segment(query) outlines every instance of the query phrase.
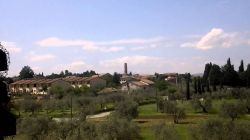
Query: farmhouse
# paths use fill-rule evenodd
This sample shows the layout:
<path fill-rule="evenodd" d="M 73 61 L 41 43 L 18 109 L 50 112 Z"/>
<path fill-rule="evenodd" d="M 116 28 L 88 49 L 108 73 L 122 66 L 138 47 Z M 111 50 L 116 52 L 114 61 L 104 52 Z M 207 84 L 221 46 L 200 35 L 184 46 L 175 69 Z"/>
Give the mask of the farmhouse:
<path fill-rule="evenodd" d="M 134 90 L 146 90 L 152 88 L 152 87 L 154 83 L 154 82 L 147 79 L 143 79 L 131 78 L 130 80 L 125 82 L 126 83 L 122 83 L 122 85 L 121 90 L 125 91 Z"/>
<path fill-rule="evenodd" d="M 61 79 L 40 79 L 38 80 L 20 80 L 15 82 L 11 84 L 10 85 L 10 89 L 11 93 L 23 93 L 40 94 L 47 94 L 47 90 L 52 86 L 56 86 L 56 85 L 64 87 L 70 87 L 71 85 L 67 82 Z"/>
<path fill-rule="evenodd" d="M 56 85 L 67 88 L 72 86 L 74 88 L 79 87 L 79 88 L 85 85 L 89 87 L 100 88 L 102 88 L 106 86 L 106 81 L 101 78 L 97 76 L 91 77 L 81 77 L 69 76 L 71 77 L 52 79 L 40 79 L 24 80 L 20 80 L 13 83 L 9 86 L 11 93 L 22 93 L 41 94 L 47 94 L 47 90 L 52 86 L 56 86 Z"/>

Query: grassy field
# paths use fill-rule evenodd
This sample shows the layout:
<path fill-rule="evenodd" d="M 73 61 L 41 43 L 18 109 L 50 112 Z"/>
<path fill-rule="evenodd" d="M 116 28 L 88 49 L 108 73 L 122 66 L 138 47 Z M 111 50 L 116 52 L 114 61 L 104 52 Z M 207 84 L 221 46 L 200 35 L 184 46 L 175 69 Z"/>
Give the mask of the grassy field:
<path fill-rule="evenodd" d="M 201 123 L 210 118 L 215 118 L 219 116 L 218 113 L 223 100 L 214 100 L 212 103 L 213 109 L 211 113 L 203 113 L 199 111 L 195 111 L 192 107 L 191 103 L 188 101 L 178 101 L 178 106 L 180 107 L 184 107 L 187 114 L 186 120 L 185 118 L 180 124 L 174 124 L 173 121 L 172 116 L 163 113 L 157 112 L 156 104 L 152 104 L 144 105 L 139 107 L 139 115 L 137 119 L 134 120 L 137 121 L 139 126 L 141 130 L 141 135 L 142 139 L 146 140 L 150 140 L 155 139 L 154 128 L 157 125 L 161 123 L 166 123 L 164 124 L 170 125 L 174 127 L 178 133 L 180 137 L 180 140 L 191 140 L 191 137 L 190 130 L 192 130 L 192 127 Z M 250 122 L 250 115 L 246 115 L 237 120 L 237 121 L 241 121 L 245 122 L 246 121 Z M 227 101 L 233 102 L 236 100 L 228 100 Z"/>

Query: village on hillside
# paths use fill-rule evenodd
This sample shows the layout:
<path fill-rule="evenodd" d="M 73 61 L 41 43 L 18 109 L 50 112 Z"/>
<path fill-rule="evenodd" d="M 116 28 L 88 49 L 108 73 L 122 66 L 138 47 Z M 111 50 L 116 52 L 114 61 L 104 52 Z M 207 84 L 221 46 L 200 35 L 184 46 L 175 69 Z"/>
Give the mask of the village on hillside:
<path fill-rule="evenodd" d="M 106 91 L 107 92 L 111 90 L 113 91 L 117 91 L 119 90 L 129 92 L 129 91 L 140 90 L 149 90 L 153 88 L 154 83 L 155 82 L 150 79 L 154 79 L 157 75 L 141 75 L 137 74 L 133 75 L 128 73 L 128 70 L 127 63 L 124 63 L 124 73 L 120 75 L 119 76 L 120 83 L 121 85 L 118 89 L 108 86 L 106 78 L 107 79 L 112 79 L 112 75 L 108 73 L 104 74 L 99 74 L 93 75 L 89 77 L 71 76 L 67 76 L 62 78 L 47 78 L 43 77 L 37 78 L 31 78 L 27 79 L 17 80 L 10 84 L 9 87 L 11 94 L 16 94 L 29 93 L 35 95 L 47 95 L 49 90 L 52 86 L 60 86 L 66 89 L 70 87 L 76 88 L 80 88 L 83 86 L 85 86 L 98 89 L 102 89 L 103 90 L 99 91 L 101 93 Z M 175 84 L 179 83 L 178 82 L 178 73 L 163 73 L 165 74 L 161 74 L 161 78 L 164 78 L 166 82 L 171 82 Z"/>

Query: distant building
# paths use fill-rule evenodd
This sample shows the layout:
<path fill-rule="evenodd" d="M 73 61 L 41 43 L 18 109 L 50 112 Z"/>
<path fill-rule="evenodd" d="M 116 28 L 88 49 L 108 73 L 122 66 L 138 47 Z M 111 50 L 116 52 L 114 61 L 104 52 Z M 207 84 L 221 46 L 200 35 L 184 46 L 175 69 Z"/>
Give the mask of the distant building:
<path fill-rule="evenodd" d="M 64 80 L 70 83 L 72 86 L 72 87 L 76 88 L 74 87 L 83 87 L 81 86 L 85 85 L 89 87 L 98 88 L 102 88 L 106 87 L 106 80 L 102 79 L 104 78 L 99 77 L 99 75 L 94 75 L 90 77 L 79 77 L 73 76 L 67 77 L 62 80 Z"/>
<path fill-rule="evenodd" d="M 56 85 L 64 87 L 69 87 L 71 86 L 70 83 L 67 82 L 61 79 L 41 79 L 39 80 L 23 80 L 17 81 L 9 85 L 10 91 L 12 93 L 23 93 L 40 94 L 47 94 L 48 89 Z"/>
<path fill-rule="evenodd" d="M 163 73 L 165 74 L 161 74 L 164 76 L 165 80 L 166 81 L 171 82 L 177 84 L 178 82 L 178 73 Z"/>
<path fill-rule="evenodd" d="M 24 80 L 20 80 L 13 83 L 9 86 L 11 94 L 12 93 L 22 93 L 41 94 L 47 94 L 48 89 L 52 86 L 56 85 L 64 87 L 71 87 L 75 88 L 77 87 L 79 88 L 85 85 L 89 87 L 98 88 L 102 88 L 106 87 L 106 80 L 103 79 L 97 76 L 87 77 L 82 77 L 70 76 L 65 78 L 49 79 L 40 79 Z"/>
<path fill-rule="evenodd" d="M 139 79 L 133 78 L 129 80 L 122 84 L 121 90 L 123 91 L 127 91 L 140 90 L 146 90 L 152 88 L 154 84 L 154 82 L 150 80 L 146 79 Z"/>

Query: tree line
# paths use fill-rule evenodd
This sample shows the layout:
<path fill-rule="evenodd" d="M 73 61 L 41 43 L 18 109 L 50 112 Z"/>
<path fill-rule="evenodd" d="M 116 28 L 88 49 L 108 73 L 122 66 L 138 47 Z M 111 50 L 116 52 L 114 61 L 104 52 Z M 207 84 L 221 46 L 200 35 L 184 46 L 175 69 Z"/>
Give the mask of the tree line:
<path fill-rule="evenodd" d="M 194 77 L 194 92 L 200 94 L 206 91 L 209 92 L 218 90 L 217 89 L 218 86 L 221 89 L 225 87 L 223 86 L 236 87 L 249 87 L 250 85 L 250 64 L 247 65 L 247 69 L 245 71 L 243 59 L 242 61 L 241 59 L 240 67 L 239 65 L 238 71 L 235 70 L 234 65 L 231 64 L 231 62 L 230 58 L 228 58 L 227 63 L 224 65 L 220 67 L 220 66 L 216 64 L 212 64 L 211 62 L 206 64 L 204 72 L 203 77 Z"/>

